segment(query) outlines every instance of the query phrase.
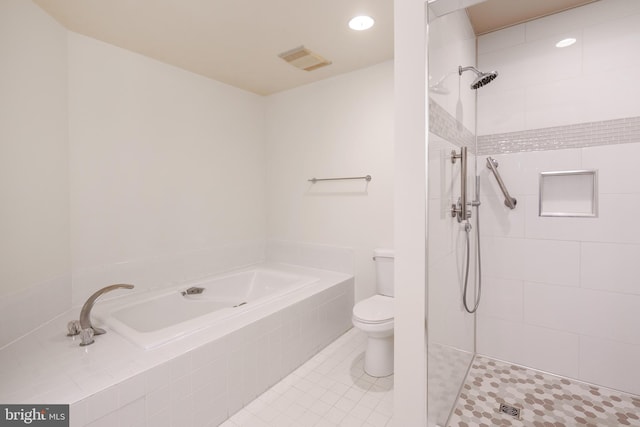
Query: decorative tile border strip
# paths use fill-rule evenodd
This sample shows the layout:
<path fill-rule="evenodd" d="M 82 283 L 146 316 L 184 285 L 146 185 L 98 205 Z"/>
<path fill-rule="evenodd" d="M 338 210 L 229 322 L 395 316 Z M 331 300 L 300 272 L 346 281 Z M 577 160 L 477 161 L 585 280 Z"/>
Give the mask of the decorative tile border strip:
<path fill-rule="evenodd" d="M 466 128 L 442 107 L 431 98 L 429 98 L 429 131 L 441 137 L 451 143 L 459 147 L 466 146 L 473 154 L 475 151 L 475 141 L 474 134 Z"/>
<path fill-rule="evenodd" d="M 629 117 L 620 119 L 592 122 L 506 133 L 478 136 L 478 155 L 513 153 L 519 152 L 552 150 L 640 142 L 640 117 Z"/>

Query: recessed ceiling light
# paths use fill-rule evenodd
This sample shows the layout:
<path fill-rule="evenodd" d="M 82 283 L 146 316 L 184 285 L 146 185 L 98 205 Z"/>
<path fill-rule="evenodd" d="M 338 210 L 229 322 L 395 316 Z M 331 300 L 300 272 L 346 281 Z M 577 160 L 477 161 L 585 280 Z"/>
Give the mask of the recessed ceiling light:
<path fill-rule="evenodd" d="M 374 19 L 369 16 L 356 16 L 349 21 L 349 27 L 354 30 L 360 31 L 370 29 L 374 24 Z"/>
<path fill-rule="evenodd" d="M 573 45 L 576 41 L 576 39 L 574 38 L 566 38 L 562 40 L 558 42 L 557 42 L 555 46 L 559 48 L 567 47 Z"/>

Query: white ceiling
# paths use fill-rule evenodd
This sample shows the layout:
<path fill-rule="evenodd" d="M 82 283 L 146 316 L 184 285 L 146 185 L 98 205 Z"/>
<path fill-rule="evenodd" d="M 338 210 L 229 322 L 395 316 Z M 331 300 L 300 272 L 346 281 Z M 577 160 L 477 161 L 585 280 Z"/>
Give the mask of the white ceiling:
<path fill-rule="evenodd" d="M 70 30 L 261 95 L 267 95 L 382 62 L 393 58 L 393 0 L 32 0 Z M 477 35 L 590 2 L 595 0 L 488 0 L 466 9 Z M 302 45 L 333 63 L 313 71 L 299 70 L 282 59 L 277 55 Z M 377 23 L 371 30 L 359 32 L 349 29 L 347 23 L 352 17 L 361 14 L 371 15 Z M 464 0 L 469 4 L 479 1 Z"/>
<path fill-rule="evenodd" d="M 35 0 L 33 1 L 68 29 L 258 94 L 266 95 L 368 66 L 393 58 L 393 0 Z M 302 45 L 331 61 L 331 65 L 312 71 L 302 71 L 285 62 L 278 54 Z M 376 24 L 371 30 L 359 32 L 349 29 L 347 23 L 353 16 L 366 14 L 375 18 Z"/>

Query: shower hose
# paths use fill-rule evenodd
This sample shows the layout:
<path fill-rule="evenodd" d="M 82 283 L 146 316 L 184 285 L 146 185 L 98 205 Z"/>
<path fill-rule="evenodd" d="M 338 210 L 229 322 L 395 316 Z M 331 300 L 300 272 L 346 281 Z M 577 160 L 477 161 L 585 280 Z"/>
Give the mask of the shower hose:
<path fill-rule="evenodd" d="M 472 205 L 476 207 L 476 244 L 478 279 L 478 288 L 476 299 L 475 297 L 473 308 L 470 310 L 467 300 L 470 259 L 470 235 L 472 228 L 471 224 L 468 219 L 465 225 L 466 239 L 466 262 L 463 293 L 463 304 L 466 311 L 472 314 L 477 311 L 480 301 L 482 286 L 481 261 L 480 244 L 479 215 L 479 202 L 473 202 Z"/>

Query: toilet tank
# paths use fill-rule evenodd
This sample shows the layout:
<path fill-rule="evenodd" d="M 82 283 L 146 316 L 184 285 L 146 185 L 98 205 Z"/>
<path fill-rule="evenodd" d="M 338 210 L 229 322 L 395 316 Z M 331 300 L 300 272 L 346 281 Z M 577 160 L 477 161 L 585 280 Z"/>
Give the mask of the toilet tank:
<path fill-rule="evenodd" d="M 376 278 L 377 294 L 388 296 L 394 297 L 394 251 L 390 249 L 374 249 L 374 258 L 376 269 Z"/>

